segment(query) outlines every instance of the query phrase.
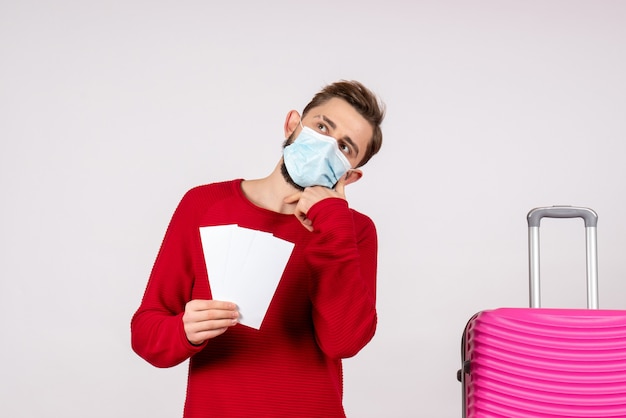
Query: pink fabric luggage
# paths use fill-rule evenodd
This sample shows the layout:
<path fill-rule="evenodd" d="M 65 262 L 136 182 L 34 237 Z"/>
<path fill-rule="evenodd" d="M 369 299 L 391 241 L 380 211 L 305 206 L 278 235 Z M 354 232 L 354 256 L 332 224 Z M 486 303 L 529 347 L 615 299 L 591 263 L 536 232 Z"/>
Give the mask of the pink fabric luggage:
<path fill-rule="evenodd" d="M 463 418 L 565 418 L 626 417 L 626 310 L 598 310 L 596 233 L 597 215 L 592 209 L 564 206 L 554 206 L 534 209 L 528 213 L 529 238 L 530 308 L 503 308 L 481 311 L 472 317 L 465 328 L 462 340 L 462 367 L 457 376 L 463 387 Z M 587 309 L 553 309 L 540 307 L 539 276 L 539 228 L 542 217 L 559 218 L 583 218 L 585 223 L 587 254 Z"/>

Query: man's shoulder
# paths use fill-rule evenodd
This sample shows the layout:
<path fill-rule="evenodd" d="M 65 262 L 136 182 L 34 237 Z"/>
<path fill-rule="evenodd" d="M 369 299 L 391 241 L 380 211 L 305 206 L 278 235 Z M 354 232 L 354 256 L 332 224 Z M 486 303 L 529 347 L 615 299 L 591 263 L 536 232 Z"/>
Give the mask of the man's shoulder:
<path fill-rule="evenodd" d="M 373 220 L 367 215 L 355 209 L 350 207 L 350 210 L 355 221 L 366 223 L 373 223 Z"/>
<path fill-rule="evenodd" d="M 374 221 L 367 215 L 352 208 L 350 208 L 354 224 L 357 231 L 362 231 L 371 230 L 376 231 L 376 227 Z"/>
<path fill-rule="evenodd" d="M 226 201 L 238 198 L 239 194 L 241 180 L 231 180 L 199 185 L 190 189 L 185 193 L 180 201 L 178 208 L 190 216 L 194 213 L 199 216 L 211 207 Z"/>
<path fill-rule="evenodd" d="M 240 187 L 241 179 L 232 180 L 210 183 L 196 186 L 188 190 L 184 195 L 183 199 L 199 200 L 212 199 L 223 197 L 230 196 L 237 192 L 238 188 Z"/>

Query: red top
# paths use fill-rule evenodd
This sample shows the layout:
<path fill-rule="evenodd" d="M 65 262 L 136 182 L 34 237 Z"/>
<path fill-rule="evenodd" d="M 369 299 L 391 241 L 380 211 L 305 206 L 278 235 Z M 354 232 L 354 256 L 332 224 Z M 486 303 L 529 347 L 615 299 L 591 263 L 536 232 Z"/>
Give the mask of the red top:
<path fill-rule="evenodd" d="M 293 215 L 280 214 L 253 205 L 242 193 L 241 179 L 197 187 L 187 192 L 174 213 L 153 268 L 142 302 L 131 322 L 132 346 L 136 353 L 157 367 L 171 367 L 189 359 L 189 376 L 184 418 L 235 417 L 343 417 L 341 359 L 356 355 L 374 336 L 377 320 L 375 306 L 377 251 L 377 238 L 374 224 L 369 218 L 349 208 L 346 201 L 335 198 L 325 199 L 312 207 L 306 216 L 313 221 L 315 232 L 307 231 Z M 242 227 L 273 233 L 277 237 L 296 244 L 259 331 L 240 324 L 199 346 L 190 345 L 185 335 L 182 320 L 185 304 L 192 299 L 212 299 L 202 250 L 199 226 L 237 224 Z"/>

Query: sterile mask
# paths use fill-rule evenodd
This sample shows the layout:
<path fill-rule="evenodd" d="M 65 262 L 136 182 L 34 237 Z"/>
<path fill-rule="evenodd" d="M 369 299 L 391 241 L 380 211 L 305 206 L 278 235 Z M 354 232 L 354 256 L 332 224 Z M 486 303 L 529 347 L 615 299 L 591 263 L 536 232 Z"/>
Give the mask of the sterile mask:
<path fill-rule="evenodd" d="M 345 173 L 351 169 L 351 164 L 339 148 L 337 142 L 334 138 L 322 134 L 304 125 L 300 122 L 302 129 L 296 140 L 284 148 L 283 153 L 284 162 L 288 172 L 293 181 L 301 187 L 320 186 L 332 188 Z"/>

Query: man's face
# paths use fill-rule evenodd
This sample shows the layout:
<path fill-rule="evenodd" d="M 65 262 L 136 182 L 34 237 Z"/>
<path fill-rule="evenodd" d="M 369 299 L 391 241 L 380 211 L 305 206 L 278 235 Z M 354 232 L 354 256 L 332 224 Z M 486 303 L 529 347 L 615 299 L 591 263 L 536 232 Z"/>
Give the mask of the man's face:
<path fill-rule="evenodd" d="M 308 111 L 307 115 L 302 118 L 302 124 L 311 128 L 325 135 L 333 137 L 337 141 L 339 148 L 344 154 L 353 168 L 357 167 L 359 163 L 363 158 L 373 134 L 373 129 L 364 117 L 359 114 L 351 105 L 342 99 L 338 98 L 333 98 L 327 102 Z M 294 141 L 301 129 L 299 125 L 284 144 L 287 145 Z"/>

